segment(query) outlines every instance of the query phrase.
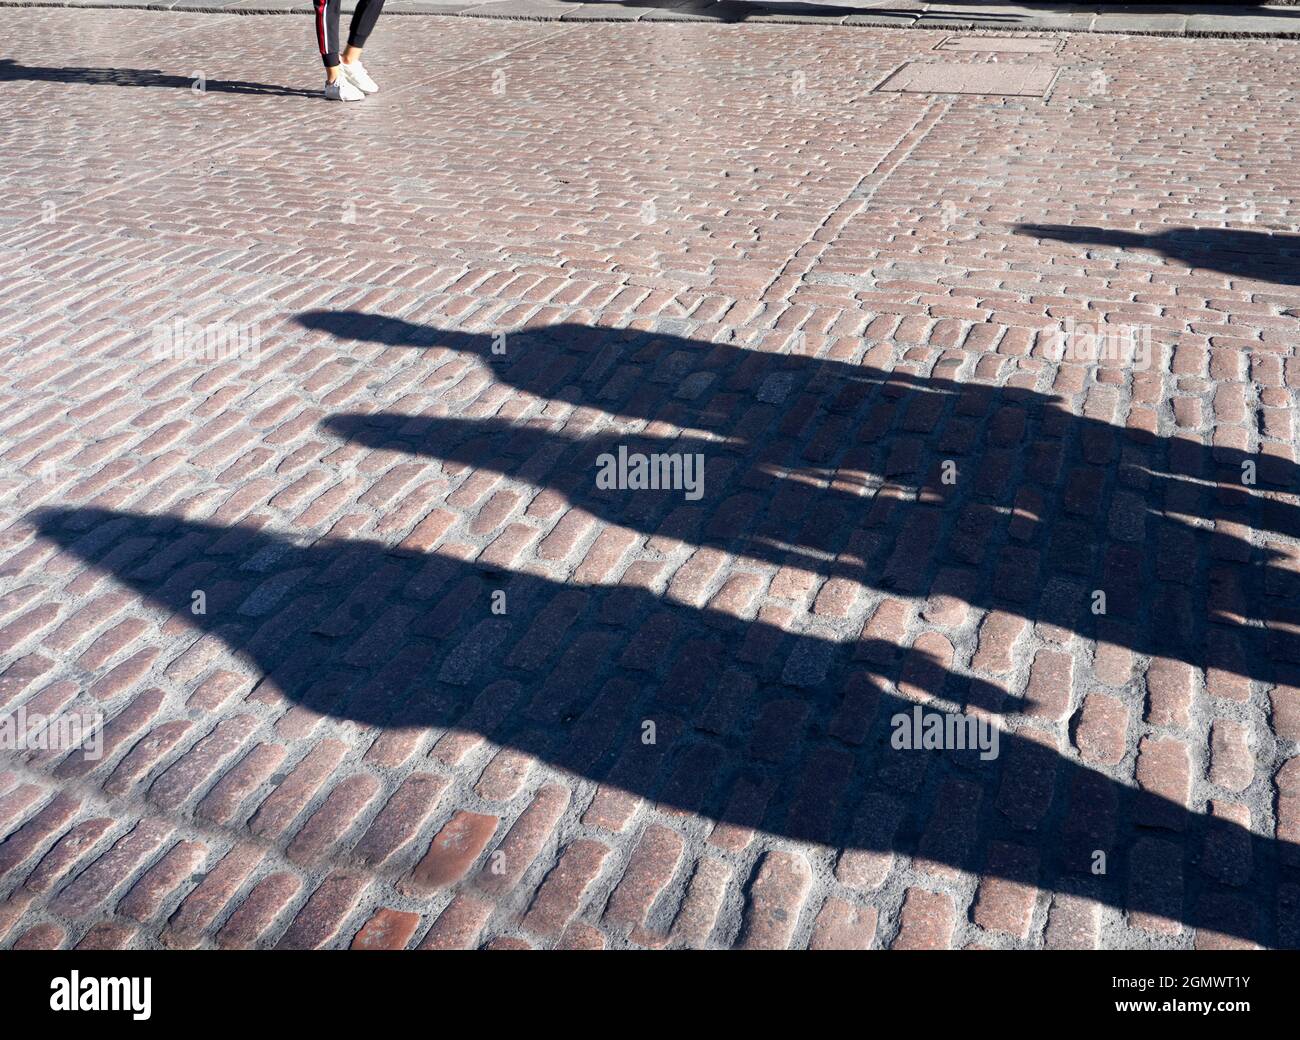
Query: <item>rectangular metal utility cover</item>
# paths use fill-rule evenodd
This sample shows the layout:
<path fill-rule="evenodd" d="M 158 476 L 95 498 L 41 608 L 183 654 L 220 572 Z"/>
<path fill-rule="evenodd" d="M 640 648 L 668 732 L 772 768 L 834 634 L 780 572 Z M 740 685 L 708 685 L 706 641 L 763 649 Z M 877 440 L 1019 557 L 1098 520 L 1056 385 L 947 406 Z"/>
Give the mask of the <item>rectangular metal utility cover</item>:
<path fill-rule="evenodd" d="M 906 92 L 1043 97 L 1050 86 L 1058 70 L 1057 66 L 1027 62 L 985 63 L 931 62 L 909 62 L 901 67 L 875 89 L 885 92 Z"/>
<path fill-rule="evenodd" d="M 1056 53 L 1063 45 L 1064 39 L 982 36 L 952 36 L 940 42 L 934 49 L 941 51 L 968 52 L 1026 53 Z"/>

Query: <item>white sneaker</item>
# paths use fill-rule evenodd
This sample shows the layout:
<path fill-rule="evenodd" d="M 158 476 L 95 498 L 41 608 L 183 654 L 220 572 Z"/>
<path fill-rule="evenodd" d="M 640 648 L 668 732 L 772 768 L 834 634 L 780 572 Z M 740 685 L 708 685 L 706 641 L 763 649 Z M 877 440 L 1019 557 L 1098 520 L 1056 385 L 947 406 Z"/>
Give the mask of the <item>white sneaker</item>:
<path fill-rule="evenodd" d="M 349 80 L 351 84 L 365 93 L 369 94 L 377 92 L 379 88 L 377 84 L 370 76 L 360 60 L 353 63 L 339 63 L 344 76 Z"/>
<path fill-rule="evenodd" d="M 322 94 L 327 100 L 342 101 L 357 101 L 364 100 L 365 94 L 355 86 L 345 76 L 341 76 L 332 83 L 327 83 Z"/>

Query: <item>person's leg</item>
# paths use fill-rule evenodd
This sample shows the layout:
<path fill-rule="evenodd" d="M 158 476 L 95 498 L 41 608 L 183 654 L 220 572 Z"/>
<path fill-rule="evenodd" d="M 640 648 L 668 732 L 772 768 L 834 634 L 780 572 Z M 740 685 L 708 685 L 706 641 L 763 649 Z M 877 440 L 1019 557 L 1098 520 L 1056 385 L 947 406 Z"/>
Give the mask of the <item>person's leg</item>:
<path fill-rule="evenodd" d="M 341 68 L 345 79 L 364 93 L 373 93 L 379 90 L 378 86 L 362 64 L 360 60 L 364 45 L 375 25 L 383 6 L 384 0 L 358 0 L 351 24 L 347 47 L 343 51 L 341 57 Z"/>
<path fill-rule="evenodd" d="M 320 51 L 326 71 L 327 83 L 334 83 L 340 74 L 339 29 L 341 0 L 314 0 L 315 10 L 315 27 Z"/>
<path fill-rule="evenodd" d="M 358 61 L 367 40 L 374 28 L 383 7 L 384 0 L 359 0 L 352 18 L 347 47 L 343 53 L 342 60 L 349 65 Z"/>

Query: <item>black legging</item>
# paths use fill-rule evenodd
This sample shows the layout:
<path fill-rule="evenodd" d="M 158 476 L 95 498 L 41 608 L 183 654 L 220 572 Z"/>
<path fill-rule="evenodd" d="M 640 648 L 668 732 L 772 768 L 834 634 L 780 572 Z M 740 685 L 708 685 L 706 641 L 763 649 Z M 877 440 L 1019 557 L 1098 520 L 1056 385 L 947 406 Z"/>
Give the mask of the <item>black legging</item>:
<path fill-rule="evenodd" d="M 341 0 L 315 0 L 315 21 L 319 47 L 326 68 L 340 65 L 339 29 Z M 375 25 L 383 6 L 384 0 L 358 0 L 351 22 L 347 46 L 363 47 Z"/>

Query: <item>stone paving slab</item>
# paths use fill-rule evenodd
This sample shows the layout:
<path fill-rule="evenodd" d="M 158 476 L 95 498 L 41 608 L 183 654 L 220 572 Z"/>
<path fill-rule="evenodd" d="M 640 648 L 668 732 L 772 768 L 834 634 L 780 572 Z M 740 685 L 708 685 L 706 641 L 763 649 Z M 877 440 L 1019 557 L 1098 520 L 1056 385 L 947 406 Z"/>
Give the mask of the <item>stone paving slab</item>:
<path fill-rule="evenodd" d="M 1008 96 L 1041 97 L 1045 95 L 1057 73 L 1056 66 L 1024 62 L 1010 63 L 950 63 L 929 61 L 907 63 L 875 89 L 885 92 L 905 92 L 970 94 Z"/>
<path fill-rule="evenodd" d="M 1159 6 L 1054 4 L 1050 5 L 935 4 L 911 0 L 862 0 L 858 2 L 775 4 L 754 0 L 646 0 L 645 4 L 593 3 L 577 0 L 492 0 L 488 3 L 435 0 L 395 0 L 387 6 L 390 13 L 413 15 L 450 15 L 530 20 L 595 21 L 688 21 L 850 25 L 868 27 L 1121 33 L 1125 34 L 1300 38 L 1300 7 Z M 310 13 L 313 7 L 304 0 L 0 0 L 0 6 L 122 7 L 219 13 L 228 9 L 249 13 Z M 355 10 L 352 0 L 342 0 L 344 13 Z"/>
<path fill-rule="evenodd" d="M 319 101 L 310 27 L 298 19 L 126 10 L 6 10 L 0 93 L 17 88 L 0 197 L 0 713 L 102 717 L 102 754 L 29 746 L 0 749 L 0 946 L 35 947 L 1134 948 L 1300 947 L 1300 548 L 1297 42 L 1072 35 L 1057 54 L 999 55 L 999 63 L 1053 66 L 1048 98 L 878 93 L 870 88 L 907 63 L 988 60 L 934 52 L 949 32 L 384 18 L 366 54 L 384 90 L 352 107 Z M 926 749 L 924 719 L 973 720 L 973 748 Z M 668 454 L 667 486 L 636 488 L 638 457 Z"/>
<path fill-rule="evenodd" d="M 462 10 L 459 14 L 469 17 L 487 17 L 517 19 L 558 20 L 566 13 L 572 9 L 570 5 L 549 0 L 494 0 L 485 4 L 476 4 Z"/>
<path fill-rule="evenodd" d="M 1191 34 L 1208 34 L 1218 32 L 1226 32 L 1237 34 L 1268 33 L 1286 29 L 1286 19 L 1291 16 L 1282 14 L 1274 15 L 1259 15 L 1236 11 L 1226 15 L 1188 11 L 1186 16 L 1185 31 Z"/>
<path fill-rule="evenodd" d="M 951 37 L 936 46 L 935 51 L 965 53 L 1057 53 L 1065 42 L 1064 37 L 1008 37 L 985 35 Z"/>
<path fill-rule="evenodd" d="M 636 21 L 646 13 L 645 7 L 624 4 L 584 3 L 562 13 L 561 20 L 567 21 Z M 687 4 L 690 0 L 681 0 L 671 6 L 681 6 Z"/>
<path fill-rule="evenodd" d="M 1128 33 L 1140 33 L 1164 31 L 1175 33 L 1185 32 L 1187 15 L 1182 13 L 1158 13 L 1126 12 L 1124 13 L 1101 13 L 1096 15 L 1091 25 L 1093 31 Z"/>

